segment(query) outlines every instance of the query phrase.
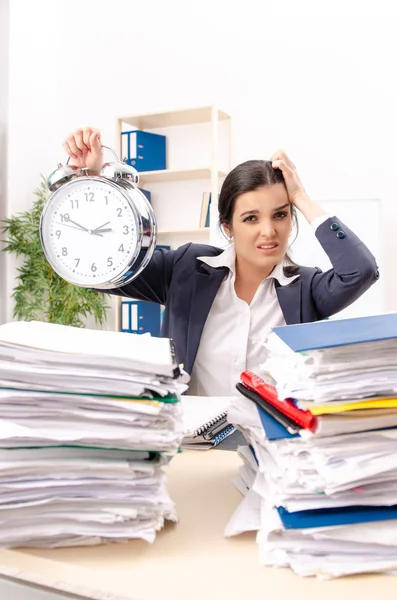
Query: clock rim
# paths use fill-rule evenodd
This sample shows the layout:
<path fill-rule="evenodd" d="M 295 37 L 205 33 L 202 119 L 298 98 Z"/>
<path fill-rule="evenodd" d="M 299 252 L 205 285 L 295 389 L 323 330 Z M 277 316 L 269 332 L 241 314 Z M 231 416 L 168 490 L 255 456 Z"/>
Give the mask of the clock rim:
<path fill-rule="evenodd" d="M 42 247 L 46 260 L 57 275 L 74 286 L 88 289 L 105 290 L 124 286 L 139 276 L 152 257 L 155 248 L 157 236 L 157 223 L 152 207 L 145 196 L 135 184 L 125 181 L 116 182 L 100 176 L 87 176 L 77 175 L 50 194 L 44 206 L 40 218 L 39 233 Z M 80 182 L 87 182 L 96 181 L 108 185 L 122 194 L 128 203 L 134 216 L 137 235 L 137 241 L 134 252 L 130 257 L 127 264 L 118 274 L 104 282 L 98 283 L 87 283 L 77 282 L 61 273 L 59 269 L 55 268 L 52 260 L 50 260 L 43 234 L 46 216 L 51 205 L 59 194 L 63 194 L 66 189 Z M 142 216 L 151 225 L 145 235 L 143 230 Z M 134 201 L 131 191 L 138 194 Z M 136 203 L 140 204 L 138 211 Z"/>

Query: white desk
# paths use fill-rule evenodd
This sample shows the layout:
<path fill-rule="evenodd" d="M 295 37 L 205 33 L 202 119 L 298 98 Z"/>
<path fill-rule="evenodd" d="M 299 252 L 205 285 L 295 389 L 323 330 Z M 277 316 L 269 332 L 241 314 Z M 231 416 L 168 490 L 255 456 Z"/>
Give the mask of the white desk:
<path fill-rule="evenodd" d="M 176 600 L 218 599 L 223 600 L 325 600 L 366 599 L 397 600 L 397 577 L 379 575 L 352 577 L 324 582 L 296 577 L 290 570 L 260 567 L 254 533 L 227 539 L 223 537 L 224 527 L 242 498 L 230 482 L 241 462 L 236 453 L 223 451 L 193 452 L 186 451 L 174 459 L 167 469 L 170 492 L 177 505 L 180 521 L 178 525 L 165 526 L 152 546 L 140 541 L 123 544 L 87 548 L 48 550 L 0 550 L 0 573 L 11 578 L 0 583 L 14 593 L 0 594 L 1 600 L 59 600 L 67 598 L 94 598 L 102 600 L 152 600 L 162 598 Z M 44 588 L 11 587 L 10 580 L 19 582 L 19 586 L 29 581 L 41 584 Z M 75 595 L 62 595 L 62 590 L 66 591 Z"/>

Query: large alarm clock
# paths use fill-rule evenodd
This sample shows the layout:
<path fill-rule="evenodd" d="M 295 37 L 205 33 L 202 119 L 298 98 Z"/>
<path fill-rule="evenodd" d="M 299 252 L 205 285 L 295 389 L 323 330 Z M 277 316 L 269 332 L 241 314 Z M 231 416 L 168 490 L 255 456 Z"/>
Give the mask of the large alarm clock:
<path fill-rule="evenodd" d="M 136 170 L 117 158 L 116 154 L 109 148 L 117 160 L 104 164 L 98 176 L 90 176 L 87 169 L 69 165 L 67 160 L 66 166 L 59 164 L 57 169 L 50 175 L 47 182 L 51 193 L 43 209 L 40 222 L 40 237 L 45 257 L 55 272 L 63 279 L 77 286 L 100 289 L 109 289 L 125 285 L 140 275 L 152 257 L 156 242 L 157 227 L 154 212 L 146 197 L 138 188 L 139 176 Z"/>

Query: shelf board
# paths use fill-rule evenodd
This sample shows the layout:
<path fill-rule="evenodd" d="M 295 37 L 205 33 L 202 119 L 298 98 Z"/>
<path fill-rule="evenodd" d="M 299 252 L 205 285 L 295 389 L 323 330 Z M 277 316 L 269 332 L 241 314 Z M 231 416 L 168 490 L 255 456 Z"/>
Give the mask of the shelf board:
<path fill-rule="evenodd" d="M 211 169 L 207 168 L 197 168 L 195 169 L 183 169 L 181 170 L 169 169 L 154 171 L 145 171 L 139 172 L 139 185 L 147 183 L 152 183 L 183 180 L 204 179 L 211 179 Z M 222 171 L 218 171 L 218 177 L 225 177 L 226 173 Z"/>
<path fill-rule="evenodd" d="M 200 123 L 211 122 L 212 108 L 210 107 L 200 107 L 187 109 L 136 115 L 121 117 L 119 120 L 136 128 L 142 130 L 166 127 L 171 126 L 187 125 Z M 218 116 L 219 120 L 231 119 L 230 115 L 218 109 Z"/>
<path fill-rule="evenodd" d="M 203 234 L 209 235 L 210 228 L 208 227 L 204 227 L 206 228 L 199 228 L 187 230 L 160 230 L 158 231 L 158 235 L 190 235 Z"/>

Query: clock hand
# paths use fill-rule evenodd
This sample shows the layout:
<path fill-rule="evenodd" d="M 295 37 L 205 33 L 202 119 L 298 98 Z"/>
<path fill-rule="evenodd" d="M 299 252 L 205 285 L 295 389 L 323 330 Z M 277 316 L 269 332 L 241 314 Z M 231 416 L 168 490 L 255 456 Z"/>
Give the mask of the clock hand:
<path fill-rule="evenodd" d="M 65 223 L 61 222 L 56 222 L 56 224 L 60 224 L 59 225 L 68 227 L 72 228 L 82 231 L 84 230 L 79 227 L 76 227 L 72 225 L 69 225 Z"/>
<path fill-rule="evenodd" d="M 112 231 L 112 229 L 110 228 L 103 228 L 99 229 L 99 228 L 94 230 L 90 233 L 95 234 L 100 234 L 106 232 Z"/>
<path fill-rule="evenodd" d="M 67 221 L 68 222 L 72 223 L 81 229 L 87 232 L 89 231 L 89 229 L 76 222 L 69 218 Z"/>
<path fill-rule="evenodd" d="M 100 230 L 104 227 L 110 223 L 109 221 L 100 226 L 92 230 L 92 233 L 96 232 L 96 231 Z"/>
<path fill-rule="evenodd" d="M 76 229 L 80 231 L 84 231 L 84 230 L 79 227 L 75 227 L 74 225 L 69 225 L 65 223 L 60 222 L 56 222 L 56 224 L 63 226 L 64 226 Z M 94 235 L 99 235 L 99 236 L 103 237 L 101 232 L 93 232 L 91 232 L 96 234 Z M 88 230 L 87 230 L 86 231 L 90 231 Z"/>

